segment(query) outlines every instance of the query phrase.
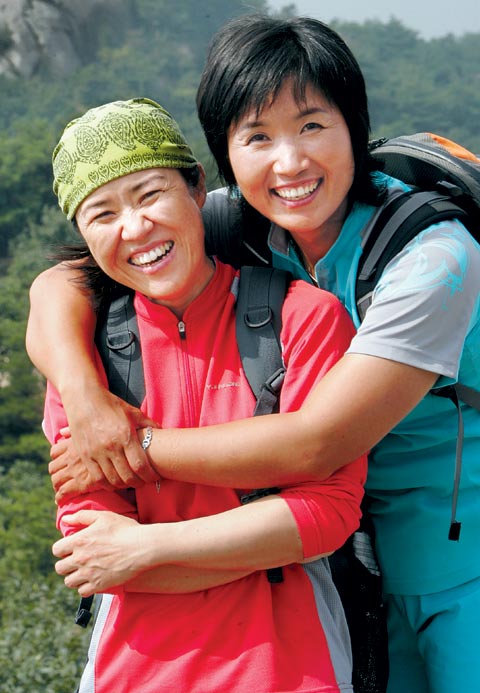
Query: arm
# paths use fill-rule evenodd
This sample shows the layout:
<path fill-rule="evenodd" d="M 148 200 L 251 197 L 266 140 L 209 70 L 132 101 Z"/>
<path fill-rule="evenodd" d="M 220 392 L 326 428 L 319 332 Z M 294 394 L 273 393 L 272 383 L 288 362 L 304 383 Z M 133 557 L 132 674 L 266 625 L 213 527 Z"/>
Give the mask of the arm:
<path fill-rule="evenodd" d="M 222 571 L 190 568 L 174 565 L 162 565 L 150 571 L 145 571 L 130 585 L 125 587 L 126 590 L 143 592 L 172 593 L 177 594 L 207 589 L 224 584 L 245 576 L 249 571 Z M 70 536 L 81 529 L 81 525 L 73 525 L 68 522 L 68 516 L 77 512 L 90 511 L 99 512 L 102 517 L 110 515 L 123 519 L 128 518 L 132 521 L 137 519 L 135 496 L 134 490 L 116 491 L 101 476 L 96 487 L 92 492 L 74 496 L 67 500 L 63 499 L 58 503 L 57 514 L 57 526 L 65 536 Z M 65 414 L 57 391 L 48 383 L 45 407 L 44 432 L 51 441 L 58 437 L 60 428 L 66 424 Z"/>
<path fill-rule="evenodd" d="M 250 488 L 288 484 L 323 479 L 345 464 L 365 453 L 414 407 L 436 380 L 437 374 L 386 359 L 357 354 L 349 354 L 333 365 L 350 343 L 352 331 L 333 311 L 316 317 L 320 327 L 314 336 L 309 329 L 315 315 L 314 308 L 321 293 L 309 286 L 311 294 L 302 303 L 302 311 L 293 311 L 291 322 L 298 330 L 288 341 L 296 346 L 287 355 L 289 360 L 282 398 L 288 397 L 288 408 L 294 411 L 197 429 L 155 430 L 148 454 L 159 475 L 177 480 L 238 488 Z M 52 462 L 53 483 L 60 496 L 88 489 L 88 478 L 80 489 L 59 457 Z M 308 389 L 300 387 L 306 373 L 318 383 L 307 398 Z M 341 346 L 334 344 L 333 335 L 338 335 L 340 324 L 343 330 Z M 56 447 L 54 455 L 62 454 L 64 448 Z M 300 317 L 303 322 L 298 329 Z"/>
<path fill-rule="evenodd" d="M 253 418 L 197 429 L 154 429 L 152 442 L 147 452 L 152 465 L 160 476 L 180 481 L 238 488 L 280 486 L 312 480 L 323 480 L 336 470 L 370 449 L 407 415 L 431 388 L 438 378 L 436 374 L 389 360 L 365 355 L 347 354 L 319 383 L 299 411 Z M 93 481 L 85 469 L 81 488 L 72 477 L 64 459 L 60 457 L 51 463 L 52 482 L 59 498 L 87 490 Z M 55 455 L 66 450 L 62 444 L 53 448 Z M 139 440 L 143 439 L 145 431 L 139 430 Z"/>
<path fill-rule="evenodd" d="M 31 307 L 27 329 L 26 342 L 27 350 L 32 361 L 51 383 L 55 385 L 62 398 L 76 450 L 82 459 L 91 461 L 98 466 L 110 483 L 116 486 L 135 486 L 141 481 L 151 481 L 158 477 L 152 470 L 138 441 L 136 430 L 138 426 L 147 424 L 148 420 L 141 412 L 114 396 L 105 388 L 97 366 L 93 339 L 96 317 L 88 297 L 75 281 L 81 272 L 59 265 L 44 272 L 33 282 L 30 292 Z"/>
<path fill-rule="evenodd" d="M 159 566 L 176 566 L 184 571 L 204 571 L 208 574 L 218 572 L 221 585 L 229 571 L 232 575 L 229 581 L 258 570 L 303 561 L 302 545 L 296 523 L 286 502 L 277 495 L 215 515 L 176 523 L 143 525 L 112 513 L 81 512 L 71 517 L 71 522 L 88 525 L 85 529 L 56 543 L 53 548 L 54 555 L 62 559 L 56 563 L 57 573 L 65 576 L 65 585 L 77 589 L 84 596 L 126 583 L 128 591 L 137 591 L 137 587 L 144 588 L 148 581 L 155 580 L 155 572 L 149 570 Z"/>
<path fill-rule="evenodd" d="M 385 359 L 349 353 L 319 383 L 299 411 L 243 420 L 200 429 L 154 430 L 152 443 L 148 451 L 152 463 L 163 476 L 174 479 L 222 486 L 259 487 L 325 479 L 333 472 L 370 449 L 401 421 L 432 387 L 438 376 L 433 373 Z"/>
<path fill-rule="evenodd" d="M 437 225 L 412 242 L 385 272 L 370 308 L 349 353 L 339 361 L 319 383 L 298 411 L 201 429 L 155 431 L 149 453 L 160 474 L 171 478 L 237 486 L 260 486 L 281 485 L 308 479 L 322 479 L 334 470 L 374 446 L 419 403 L 441 375 L 455 379 L 464 342 L 480 287 L 480 262 L 478 250 L 467 233 L 458 225 L 454 228 Z"/>
<path fill-rule="evenodd" d="M 156 592 L 185 592 L 221 585 L 262 569 L 313 560 L 330 553 L 341 545 L 358 526 L 366 465 L 366 459 L 358 459 L 319 485 L 308 484 L 286 489 L 279 495 L 275 495 L 214 515 L 180 522 L 143 525 L 115 513 L 95 512 L 80 512 L 63 520 L 73 526 L 80 525 L 86 528 L 54 544 L 53 553 L 60 559 L 56 565 L 57 572 L 65 577 L 65 585 L 77 589 L 83 595 L 109 590 L 121 584 L 125 591 Z M 178 582 L 168 584 L 169 576 Z"/>

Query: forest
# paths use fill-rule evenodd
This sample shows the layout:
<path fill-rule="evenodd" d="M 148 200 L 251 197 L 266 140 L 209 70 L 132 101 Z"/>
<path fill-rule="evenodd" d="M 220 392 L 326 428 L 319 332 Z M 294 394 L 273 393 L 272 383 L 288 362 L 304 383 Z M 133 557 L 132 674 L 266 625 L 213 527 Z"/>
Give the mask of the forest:
<path fill-rule="evenodd" d="M 90 27 L 81 64 L 65 77 L 54 77 L 46 60 L 30 78 L 0 76 L 0 559 L 0 690 L 5 693 L 66 693 L 75 689 L 86 653 L 90 630 L 73 625 L 77 596 L 66 588 L 54 572 L 51 545 L 58 537 L 55 522 L 55 507 L 47 469 L 49 448 L 41 431 L 44 380 L 32 366 L 23 348 L 28 309 L 28 288 L 34 277 L 49 264 L 52 251 L 59 243 L 74 239 L 74 230 L 62 217 L 51 189 L 51 151 L 65 124 L 86 109 L 106 101 L 144 95 L 158 101 L 175 115 L 200 160 L 206 165 L 210 189 L 219 184 L 195 114 L 195 94 L 209 38 L 228 18 L 254 11 L 272 12 L 264 0 L 207 0 L 202 6 L 195 0 L 179 0 L 173 13 L 167 0 L 130 0 L 131 21 L 116 27 L 107 15 Z M 425 131 L 436 132 L 480 153 L 480 35 L 469 34 L 457 38 L 451 35 L 427 41 L 395 19 L 389 22 L 335 23 L 334 28 L 345 38 L 360 62 L 366 78 L 372 119 L 372 138 Z M 0 55 L 9 47 L 9 36 L 0 14 Z M 286 5 L 281 14 L 295 14 L 295 4 Z"/>

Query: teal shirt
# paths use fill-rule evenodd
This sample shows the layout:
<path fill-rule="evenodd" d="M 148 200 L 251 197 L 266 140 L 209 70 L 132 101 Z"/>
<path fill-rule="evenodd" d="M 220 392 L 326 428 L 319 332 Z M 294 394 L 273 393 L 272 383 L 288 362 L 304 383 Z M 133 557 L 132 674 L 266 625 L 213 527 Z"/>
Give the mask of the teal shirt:
<path fill-rule="evenodd" d="M 462 524 L 460 541 L 448 540 L 451 512 L 458 423 L 456 407 L 450 401 L 428 394 L 410 414 L 371 451 L 366 489 L 376 530 L 378 558 L 382 569 L 386 591 L 401 594 L 429 594 L 463 583 L 480 575 L 480 552 L 477 547 L 480 536 L 480 412 L 462 405 L 465 434 L 460 492 L 458 499 L 457 518 Z M 437 324 L 445 330 L 452 326 L 445 341 L 452 342 L 452 350 L 458 349 L 457 367 L 432 364 L 415 353 L 415 338 L 408 344 L 408 327 L 406 333 L 407 347 L 411 347 L 412 355 L 400 339 L 399 353 L 386 351 L 382 341 L 375 347 L 375 325 L 370 327 L 372 350 L 359 351 L 410 364 L 440 373 L 439 385 L 457 380 L 470 386 L 480 390 L 480 313 L 479 288 L 472 288 L 480 273 L 480 249 L 458 223 L 445 222 L 435 236 L 441 258 L 442 232 L 445 239 L 445 254 L 457 253 L 456 270 L 445 279 L 444 259 L 438 262 L 437 275 L 441 276 L 446 300 L 439 306 L 434 294 L 435 272 L 426 270 L 422 262 L 422 239 L 410 243 L 416 262 L 410 276 L 402 277 L 401 290 L 407 297 L 409 289 L 414 297 L 421 291 L 434 318 Z M 362 230 L 375 211 L 374 207 L 355 203 L 345 222 L 337 241 L 315 267 L 318 285 L 336 294 L 347 308 L 357 328 L 360 324 L 355 305 L 355 280 L 361 249 Z M 274 265 L 288 270 L 297 278 L 312 282 L 287 234 L 276 226 L 269 235 Z M 385 283 L 379 289 L 379 300 L 398 289 L 387 281 L 387 269 L 384 274 Z M 456 326 L 456 316 L 462 317 L 465 335 Z M 390 186 L 405 185 L 387 178 Z M 429 354 L 424 348 L 423 358 Z"/>

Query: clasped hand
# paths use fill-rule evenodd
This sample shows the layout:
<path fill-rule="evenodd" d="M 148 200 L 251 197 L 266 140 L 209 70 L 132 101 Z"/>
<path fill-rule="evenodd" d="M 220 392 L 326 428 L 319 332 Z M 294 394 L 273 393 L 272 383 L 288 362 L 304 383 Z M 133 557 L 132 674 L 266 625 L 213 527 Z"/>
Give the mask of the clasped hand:
<path fill-rule="evenodd" d="M 76 495 L 104 488 L 119 488 L 136 487 L 158 480 L 159 476 L 150 463 L 139 442 L 136 430 L 140 427 L 154 424 L 141 411 L 127 404 L 107 391 L 103 391 L 100 398 L 97 394 L 95 412 L 86 417 L 83 405 L 79 404 L 76 408 L 70 407 L 71 428 L 62 429 L 62 437 L 50 450 L 52 460 L 49 469 L 57 501 Z"/>
<path fill-rule="evenodd" d="M 134 520 L 109 511 L 81 510 L 69 516 L 64 516 L 61 522 L 74 526 L 84 526 L 79 531 L 56 542 L 52 548 L 53 555 L 60 559 L 55 566 L 56 572 L 63 577 L 66 587 L 78 590 L 79 594 L 84 597 L 97 593 L 105 592 L 132 579 L 140 572 L 142 554 L 141 549 L 141 525 Z"/>

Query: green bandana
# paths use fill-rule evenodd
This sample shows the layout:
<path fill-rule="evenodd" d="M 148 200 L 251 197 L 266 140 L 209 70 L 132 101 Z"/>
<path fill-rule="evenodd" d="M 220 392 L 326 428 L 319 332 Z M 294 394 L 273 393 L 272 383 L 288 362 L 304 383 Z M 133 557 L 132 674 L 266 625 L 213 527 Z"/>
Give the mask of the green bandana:
<path fill-rule="evenodd" d="M 54 178 L 53 189 L 58 198 L 59 205 L 68 219 L 72 219 L 82 201 L 97 188 L 115 179 L 137 171 L 153 168 L 193 168 L 197 163 L 178 126 L 168 112 L 155 102 L 144 98 L 125 101 L 117 101 L 89 110 L 81 117 L 70 122 L 66 127 L 52 157 Z"/>

